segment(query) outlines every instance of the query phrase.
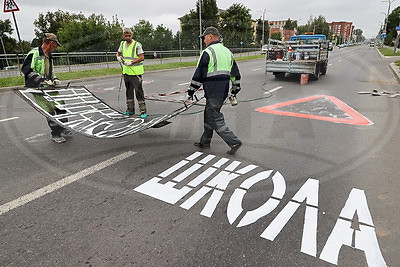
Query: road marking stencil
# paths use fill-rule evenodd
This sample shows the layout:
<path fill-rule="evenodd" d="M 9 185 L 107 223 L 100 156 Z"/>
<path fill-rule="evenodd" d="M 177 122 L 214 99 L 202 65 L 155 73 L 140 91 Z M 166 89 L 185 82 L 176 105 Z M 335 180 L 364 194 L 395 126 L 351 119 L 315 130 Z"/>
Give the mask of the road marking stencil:
<path fill-rule="evenodd" d="M 204 198 L 205 204 L 199 215 L 211 217 L 218 206 L 226 206 L 225 204 L 219 205 L 230 182 L 236 179 L 240 179 L 244 181 L 237 187 L 229 198 L 226 213 L 229 224 L 244 227 L 254 223 L 269 215 L 285 200 L 286 186 L 286 180 L 279 171 L 269 170 L 262 170 L 259 166 L 251 164 L 247 165 L 239 161 L 199 152 L 196 152 L 132 190 L 173 205 L 177 204 L 182 208 L 187 210 L 192 208 Z M 319 259 L 337 265 L 341 248 L 346 246 L 364 251 L 368 266 L 386 266 L 376 235 L 375 228 L 364 191 L 353 187 L 343 207 L 334 227 L 322 249 Z M 319 179 L 308 178 L 304 183 L 265 229 L 261 233 L 260 237 L 273 242 L 304 203 L 305 205 L 303 229 L 301 239 L 301 252 L 314 257 L 318 256 L 318 214 L 323 212 L 319 212 Z M 243 203 L 246 195 L 251 194 L 249 190 L 260 182 L 272 179 L 273 190 L 270 198 L 256 209 L 247 211 L 243 209 Z M 358 216 L 358 227 L 353 226 L 354 218 Z M 270 193 L 269 186 L 265 191 Z"/>

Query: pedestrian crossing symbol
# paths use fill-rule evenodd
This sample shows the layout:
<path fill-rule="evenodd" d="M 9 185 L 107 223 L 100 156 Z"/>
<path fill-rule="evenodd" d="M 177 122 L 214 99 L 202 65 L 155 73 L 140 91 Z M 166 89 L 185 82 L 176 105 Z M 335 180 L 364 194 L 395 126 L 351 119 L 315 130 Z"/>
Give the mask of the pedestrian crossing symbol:
<path fill-rule="evenodd" d="M 3 10 L 4 12 L 8 12 L 19 11 L 19 7 L 17 5 L 14 0 L 4 0 L 4 6 Z"/>

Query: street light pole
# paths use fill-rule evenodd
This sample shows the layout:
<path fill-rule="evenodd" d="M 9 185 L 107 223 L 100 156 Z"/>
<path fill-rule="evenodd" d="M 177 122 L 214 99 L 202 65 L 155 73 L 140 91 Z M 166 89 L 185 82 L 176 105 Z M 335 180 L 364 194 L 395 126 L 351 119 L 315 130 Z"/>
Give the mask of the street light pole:
<path fill-rule="evenodd" d="M 391 4 L 395 1 L 397 0 L 385 0 L 381 2 L 388 2 L 388 9 L 387 14 L 385 20 L 385 29 L 384 29 L 386 34 L 387 34 L 387 30 L 388 18 L 390 10 Z"/>
<path fill-rule="evenodd" d="M 265 29 L 265 15 L 266 9 L 264 9 L 263 14 L 263 23 L 262 38 L 262 46 L 264 45 L 264 41 Z"/>
<path fill-rule="evenodd" d="M 202 19 L 201 15 L 202 11 L 201 4 L 201 0 L 198 0 L 199 4 L 199 30 L 200 34 L 199 35 L 203 34 L 202 33 Z M 203 49 L 202 48 L 202 43 L 203 41 L 201 37 L 200 40 L 200 54 Z"/>

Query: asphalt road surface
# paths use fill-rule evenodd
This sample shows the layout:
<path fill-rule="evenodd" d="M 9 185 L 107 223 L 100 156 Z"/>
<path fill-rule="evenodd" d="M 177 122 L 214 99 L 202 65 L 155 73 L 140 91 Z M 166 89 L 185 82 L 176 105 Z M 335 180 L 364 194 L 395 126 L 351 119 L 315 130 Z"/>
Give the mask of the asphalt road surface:
<path fill-rule="evenodd" d="M 399 266 L 400 182 L 399 97 L 377 96 L 357 93 L 361 91 L 400 91 L 398 82 L 389 68 L 389 60 L 380 58 L 374 48 L 360 46 L 334 50 L 330 55 L 328 73 L 317 81 L 310 80 L 307 85 L 299 85 L 300 76 L 292 75 L 278 81 L 273 75 L 265 76 L 263 59 L 238 63 L 243 77 L 238 107 L 224 106 L 223 111 L 228 125 L 245 143 L 235 156 L 227 155 L 228 146 L 215 134 L 210 148 L 202 151 L 193 146 L 202 133 L 202 107 L 193 107 L 188 114 L 176 116 L 168 126 L 121 138 L 108 140 L 88 138 L 75 133 L 64 145 L 52 143 L 46 120 L 12 92 L 0 92 L 1 169 L 0 175 L 0 266 L 194 266 Z M 194 68 L 144 74 L 145 93 L 164 92 L 187 88 Z M 119 93 L 120 77 L 84 82 L 96 95 L 117 109 L 124 109 L 124 89 Z M 178 108 L 181 104 L 147 101 L 149 114 L 166 113 Z"/>

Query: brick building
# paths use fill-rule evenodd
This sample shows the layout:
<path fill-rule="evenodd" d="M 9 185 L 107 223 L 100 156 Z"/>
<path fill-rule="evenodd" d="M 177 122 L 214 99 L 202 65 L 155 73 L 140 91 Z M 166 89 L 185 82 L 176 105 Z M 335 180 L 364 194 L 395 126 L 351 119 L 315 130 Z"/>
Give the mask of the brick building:
<path fill-rule="evenodd" d="M 341 38 L 342 42 L 347 42 L 351 40 L 352 38 L 353 33 L 354 29 L 354 26 L 352 22 L 347 22 L 341 21 L 339 22 L 333 22 L 329 23 L 329 29 L 332 34 L 335 38 L 336 39 Z"/>
<path fill-rule="evenodd" d="M 280 20 L 278 21 L 268 21 L 270 29 L 269 30 L 269 36 L 273 35 L 275 33 L 280 32 L 282 37 L 282 41 L 287 41 L 289 40 L 291 36 L 295 35 L 295 31 L 293 30 L 288 30 L 284 29 L 284 27 L 286 23 L 287 20 Z M 294 20 L 292 20 L 292 22 L 297 22 Z"/>

